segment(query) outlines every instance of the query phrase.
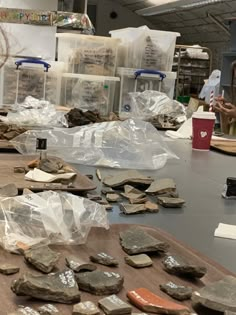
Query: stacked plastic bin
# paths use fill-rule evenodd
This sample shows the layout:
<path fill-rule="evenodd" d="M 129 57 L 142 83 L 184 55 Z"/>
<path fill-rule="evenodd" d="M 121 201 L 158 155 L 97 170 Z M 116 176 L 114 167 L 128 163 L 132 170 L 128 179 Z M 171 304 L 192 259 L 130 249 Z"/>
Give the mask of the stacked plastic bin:
<path fill-rule="evenodd" d="M 116 104 L 116 108 L 119 112 L 121 116 L 125 112 L 132 111 L 131 100 L 129 96 L 129 92 L 142 92 L 146 90 L 155 90 L 163 92 L 173 99 L 175 86 L 176 74 L 175 72 L 171 72 L 173 62 L 176 40 L 176 38 L 181 34 L 173 32 L 167 32 L 155 30 L 151 30 L 147 27 L 134 28 L 128 28 L 112 31 L 110 33 L 112 38 L 121 40 L 119 47 L 117 64 L 118 63 L 117 75 L 121 78 L 119 104 Z"/>
<path fill-rule="evenodd" d="M 73 108 L 78 108 L 84 110 L 97 110 L 103 116 L 107 116 L 112 110 L 113 112 L 116 85 L 121 80 L 115 76 L 117 64 L 117 57 L 118 47 L 120 40 L 112 38 L 75 34 L 63 33 L 61 34 L 57 34 L 58 42 L 58 61 L 65 62 L 67 66 L 66 71 L 62 76 L 61 105 L 67 106 Z"/>

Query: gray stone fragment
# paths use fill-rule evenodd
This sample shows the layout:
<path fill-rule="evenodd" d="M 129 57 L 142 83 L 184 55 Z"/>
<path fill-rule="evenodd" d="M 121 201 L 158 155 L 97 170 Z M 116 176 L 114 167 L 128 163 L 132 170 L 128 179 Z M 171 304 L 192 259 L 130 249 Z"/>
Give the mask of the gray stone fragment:
<path fill-rule="evenodd" d="M 139 203 L 140 204 L 147 201 L 146 198 L 146 194 L 130 185 L 125 185 L 124 188 L 124 193 L 121 193 L 122 196 L 128 199 L 131 204 Z M 142 200 L 144 201 L 141 201 Z"/>
<path fill-rule="evenodd" d="M 107 188 L 103 188 L 101 191 L 102 194 L 105 195 L 109 194 L 110 193 L 115 193 L 115 192 L 112 188 L 106 187 Z"/>
<path fill-rule="evenodd" d="M 158 197 L 158 203 L 164 207 L 167 208 L 182 208 L 185 203 L 185 200 L 180 198 L 161 197 Z"/>
<path fill-rule="evenodd" d="M 37 309 L 40 314 L 41 315 L 59 315 L 59 311 L 54 305 L 50 304 L 45 304 L 47 305 L 44 305 L 40 307 Z"/>
<path fill-rule="evenodd" d="M 102 197 L 100 195 L 96 194 L 90 194 L 92 193 L 89 194 L 88 192 L 87 197 L 88 199 L 92 201 L 97 201 L 102 200 Z"/>
<path fill-rule="evenodd" d="M 179 198 L 179 193 L 176 191 L 174 191 L 170 192 L 172 191 L 162 194 L 158 195 L 160 197 L 166 197 L 175 198 Z"/>
<path fill-rule="evenodd" d="M 130 170 L 132 171 L 126 171 L 118 173 L 113 176 L 109 176 L 105 178 L 104 178 L 103 182 L 106 186 L 113 187 L 117 187 L 122 186 L 128 183 L 131 184 L 150 185 L 153 181 L 153 179 L 147 176 L 146 176 L 139 172 L 135 170 Z"/>
<path fill-rule="evenodd" d="M 153 213 L 158 212 L 159 212 L 159 206 L 157 204 L 150 201 L 147 201 L 145 204 L 146 211 L 149 212 Z"/>
<path fill-rule="evenodd" d="M 134 214 L 141 213 L 146 211 L 146 208 L 144 204 L 127 204 L 121 203 L 119 206 L 121 211 L 125 214 Z"/>
<path fill-rule="evenodd" d="M 72 315 L 96 315 L 100 314 L 100 312 L 98 308 L 93 302 L 89 301 L 84 301 L 86 302 L 77 303 L 79 304 L 74 305 Z"/>
<path fill-rule="evenodd" d="M 130 255 L 142 253 L 153 252 L 159 252 L 161 253 L 166 252 L 169 247 L 170 246 L 166 243 L 161 241 L 153 237 L 141 229 L 139 228 L 132 228 L 120 233 L 120 242 L 123 249 L 126 253 Z"/>
<path fill-rule="evenodd" d="M 147 197 L 142 197 L 144 198 L 136 198 L 138 199 L 134 198 L 130 198 L 129 200 L 130 204 L 143 204 L 147 202 L 148 201 Z"/>
<path fill-rule="evenodd" d="M 204 306 L 208 308 L 216 311 L 223 312 L 229 311 L 236 312 L 236 278 L 232 276 L 227 276 L 219 281 L 212 283 L 193 293 L 192 298 L 193 303 L 199 303 Z"/>
<path fill-rule="evenodd" d="M 156 180 L 155 180 L 145 192 L 148 194 L 156 195 L 165 193 L 174 192 L 176 191 L 176 185 L 173 179 L 165 178 L 164 179 Z"/>
<path fill-rule="evenodd" d="M 14 167 L 14 173 L 21 173 L 22 174 L 23 172 L 23 175 L 26 171 L 25 167 L 23 167 L 17 166 L 19 167 Z"/>
<path fill-rule="evenodd" d="M 180 276 L 192 277 L 193 278 L 201 278 L 205 275 L 207 271 L 206 267 L 194 265 L 194 264 L 189 263 L 181 258 L 175 255 L 167 255 L 162 262 L 164 266 L 164 268 L 168 273 L 173 274 Z"/>
<path fill-rule="evenodd" d="M 80 301 L 80 294 L 78 286 L 75 280 L 73 270 L 67 270 L 49 275 L 38 276 L 30 274 L 26 274 L 22 275 L 19 279 L 12 282 L 11 288 L 14 293 L 19 296 L 29 296 L 41 300 L 56 302 L 60 303 L 67 304 L 75 303 Z"/>
<path fill-rule="evenodd" d="M 39 161 L 39 164 L 38 168 L 43 171 L 49 173 L 57 173 L 61 168 L 62 170 L 63 165 L 62 161 L 56 158 L 47 158 Z"/>
<path fill-rule="evenodd" d="M 172 282 L 168 282 L 167 284 L 161 285 L 160 284 L 160 289 L 167 294 L 173 298 L 177 300 L 182 301 L 186 300 L 191 299 L 192 293 L 193 292 L 191 287 L 189 287 L 178 285 Z"/>
<path fill-rule="evenodd" d="M 19 272 L 20 268 L 14 265 L 10 264 L 0 264 L 0 273 L 4 274 L 5 275 L 11 275 Z"/>
<path fill-rule="evenodd" d="M 51 250 L 48 246 L 36 246 L 29 249 L 24 252 L 24 256 L 26 261 L 31 264 L 37 269 L 45 273 L 50 273 L 54 268 L 60 257 L 60 253 L 55 252 Z"/>
<path fill-rule="evenodd" d="M 106 193 L 106 198 L 108 202 L 118 202 L 121 198 L 119 194 L 113 193 L 108 193 L 107 195 Z"/>
<path fill-rule="evenodd" d="M 117 260 L 113 257 L 107 254 L 107 253 L 102 252 L 100 253 L 99 253 L 95 255 L 91 255 L 90 258 L 91 261 L 97 263 L 108 266 L 118 266 L 119 264 Z"/>
<path fill-rule="evenodd" d="M 138 268 L 148 267 L 152 265 L 153 263 L 149 256 L 145 254 L 138 254 L 140 255 L 126 256 L 125 258 L 125 262 L 129 265 L 133 267 Z"/>
<path fill-rule="evenodd" d="M 130 305 L 123 301 L 117 296 L 116 295 L 112 295 L 98 301 L 98 303 L 101 308 L 104 312 L 105 314 L 110 315 L 116 315 L 127 314 L 131 314 L 132 308 Z"/>
<path fill-rule="evenodd" d="M 9 184 L 7 185 L 6 185 L 0 188 L 0 196 L 3 197 L 14 197 L 18 195 L 18 190 L 15 184 Z"/>
<path fill-rule="evenodd" d="M 86 271 L 93 271 L 97 269 L 96 265 L 94 265 L 89 262 L 85 261 L 82 259 L 77 257 L 71 256 L 65 258 L 66 262 L 66 265 L 75 272 Z"/>
<path fill-rule="evenodd" d="M 7 315 L 41 315 L 40 313 L 30 307 L 25 307 L 21 306 L 23 307 L 19 307 L 16 311 L 12 313 L 8 313 Z"/>
<path fill-rule="evenodd" d="M 124 280 L 123 276 L 117 273 L 113 272 L 105 272 L 97 270 L 96 271 L 77 274 L 75 276 L 80 289 L 84 291 L 86 291 L 96 295 L 105 295 L 117 293 L 122 289 Z"/>

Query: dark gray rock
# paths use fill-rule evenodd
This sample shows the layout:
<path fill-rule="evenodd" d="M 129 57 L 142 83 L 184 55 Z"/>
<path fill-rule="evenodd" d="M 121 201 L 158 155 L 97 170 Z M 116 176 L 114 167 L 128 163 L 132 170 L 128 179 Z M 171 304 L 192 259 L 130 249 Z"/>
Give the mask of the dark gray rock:
<path fill-rule="evenodd" d="M 67 304 L 75 303 L 80 301 L 80 294 L 78 286 L 75 280 L 73 270 L 67 270 L 53 274 L 38 276 L 30 274 L 26 274 L 21 276 L 18 280 L 13 281 L 11 288 L 14 293 L 19 296 L 29 296 L 41 300 L 56 302 L 60 303 Z"/>
<path fill-rule="evenodd" d="M 191 299 L 191 298 L 193 291 L 191 287 L 189 287 L 178 285 L 172 282 L 168 282 L 167 284 L 161 285 L 160 284 L 160 289 L 167 294 L 173 298 L 177 300 L 182 301 Z"/>
<path fill-rule="evenodd" d="M 24 256 L 26 261 L 31 264 L 37 269 L 45 273 L 50 273 L 54 268 L 60 257 L 60 253 L 55 252 L 51 250 L 48 246 L 36 246 L 29 249 L 24 252 Z"/>
<path fill-rule="evenodd" d="M 75 272 L 86 271 L 93 271 L 97 269 L 96 265 L 94 265 L 89 262 L 84 261 L 84 260 L 77 257 L 71 256 L 65 258 L 66 261 L 66 265 Z"/>
<path fill-rule="evenodd" d="M 223 312 L 229 311 L 236 312 L 236 277 L 228 276 L 223 279 L 219 281 L 212 283 L 193 293 L 192 298 L 193 303 L 199 303 L 204 306 L 208 308 L 212 309 L 216 311 Z"/>
<path fill-rule="evenodd" d="M 118 266 L 119 264 L 117 260 L 113 257 L 107 254 L 107 253 L 102 252 L 100 253 L 99 253 L 95 255 L 91 255 L 90 258 L 91 261 L 97 263 L 108 266 Z"/>
<path fill-rule="evenodd" d="M 139 172 L 135 170 L 130 170 L 132 171 L 124 171 L 114 175 L 115 176 L 109 176 L 105 178 L 104 178 L 103 182 L 105 185 L 114 188 L 112 187 L 117 187 L 122 186 L 126 184 L 133 184 L 146 185 L 150 185 L 153 181 L 153 179 L 147 176 L 146 176 Z"/>
<path fill-rule="evenodd" d="M 124 251 L 130 255 L 142 253 L 153 252 L 162 252 L 160 253 L 166 252 L 166 251 L 169 247 L 167 243 L 158 240 L 153 237 L 141 229 L 139 228 L 132 228 L 120 233 L 120 242 L 122 247 Z"/>
<path fill-rule="evenodd" d="M 120 299 L 119 297 L 115 295 L 111 295 L 111 296 L 106 297 L 98 301 L 98 304 L 105 314 L 110 315 L 114 315 L 131 314 L 132 308 L 130 305 Z"/>
<path fill-rule="evenodd" d="M 14 265 L 10 264 L 0 264 L 0 273 L 4 274 L 5 275 L 10 275 L 15 274 L 19 272 L 20 268 Z"/>
<path fill-rule="evenodd" d="M 97 270 L 96 271 L 77 274 L 75 276 L 80 289 L 84 291 L 86 291 L 96 295 L 105 295 L 118 293 L 122 288 L 123 286 L 124 278 L 120 274 L 113 272 L 105 272 Z"/>
<path fill-rule="evenodd" d="M 56 173 L 61 169 L 63 168 L 63 164 L 62 161 L 56 158 L 47 158 L 39 161 L 39 163 L 38 168 L 43 171 L 49 173 Z"/>
<path fill-rule="evenodd" d="M 18 195 L 18 189 L 15 184 L 10 184 L 6 185 L 0 188 L 0 197 L 14 197 Z"/>
<path fill-rule="evenodd" d="M 60 315 L 59 312 L 59 311 L 54 305 L 50 304 L 45 304 L 47 305 L 44 305 L 40 307 L 37 309 L 40 314 L 41 315 Z"/>
<path fill-rule="evenodd" d="M 181 198 L 162 197 L 158 197 L 158 199 L 157 199 L 159 204 L 166 208 L 182 208 L 185 203 L 185 200 Z"/>
<path fill-rule="evenodd" d="M 175 192 L 176 190 L 176 185 L 173 179 L 165 178 L 164 179 L 156 180 L 155 180 L 145 192 L 148 194 L 157 195 L 166 193 Z"/>
<path fill-rule="evenodd" d="M 162 262 L 164 266 L 164 268 L 168 273 L 173 274 L 180 276 L 184 276 L 194 278 L 201 278 L 207 273 L 207 269 L 203 266 L 199 266 L 189 263 L 181 258 L 175 255 L 167 255 Z"/>
<path fill-rule="evenodd" d="M 136 268 L 140 268 L 147 267 L 151 266 L 153 263 L 149 256 L 145 254 L 138 254 L 140 255 L 127 256 L 124 258 L 126 263 L 131 266 Z"/>
<path fill-rule="evenodd" d="M 134 214 L 141 213 L 146 211 L 146 208 L 144 204 L 128 204 L 122 203 L 119 205 L 121 212 L 123 212 L 125 214 Z"/>
<path fill-rule="evenodd" d="M 96 315 L 100 314 L 100 312 L 98 308 L 93 302 L 89 301 L 85 301 L 77 304 L 73 306 L 73 310 L 72 315 Z"/>

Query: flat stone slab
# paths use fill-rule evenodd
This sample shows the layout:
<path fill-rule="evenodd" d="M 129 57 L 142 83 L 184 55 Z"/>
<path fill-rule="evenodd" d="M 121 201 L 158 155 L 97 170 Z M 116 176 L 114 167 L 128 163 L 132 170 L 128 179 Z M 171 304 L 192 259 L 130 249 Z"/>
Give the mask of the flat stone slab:
<path fill-rule="evenodd" d="M 38 247 L 33 247 L 29 249 L 24 252 L 24 256 L 26 261 L 31 264 L 37 269 L 45 273 L 49 273 L 53 270 L 57 263 L 60 257 L 60 253 L 55 252 L 51 250 L 48 246 L 36 246 Z"/>
<path fill-rule="evenodd" d="M 226 276 L 225 278 L 219 281 L 212 283 L 193 293 L 192 298 L 193 303 L 199 303 L 204 306 L 208 308 L 212 309 L 216 311 L 223 312 L 229 311 L 236 312 L 236 278 L 231 276 Z"/>
<path fill-rule="evenodd" d="M 176 190 L 176 185 L 173 179 L 168 178 L 164 178 L 164 179 L 155 180 L 145 192 L 148 194 L 155 195 L 157 195 L 171 192 L 175 192 Z"/>
<path fill-rule="evenodd" d="M 148 255 L 144 254 L 138 254 L 140 255 L 127 256 L 124 258 L 126 263 L 131 266 L 136 268 L 140 268 L 147 267 L 151 266 L 153 263 L 151 259 Z"/>
<path fill-rule="evenodd" d="M 119 194 L 113 193 L 110 193 L 106 194 L 106 200 L 109 202 L 119 202 L 117 201 L 121 200 L 121 198 Z"/>
<path fill-rule="evenodd" d="M 80 258 L 72 256 L 69 256 L 65 258 L 67 267 L 68 267 L 74 271 L 74 272 L 89 271 L 93 271 L 97 269 L 97 266 L 88 262 L 87 262 Z"/>
<path fill-rule="evenodd" d="M 173 298 L 179 301 L 182 301 L 191 299 L 191 298 L 193 291 L 191 287 L 181 286 L 183 285 L 178 285 L 172 282 L 168 282 L 167 284 L 160 285 L 160 289 L 167 294 Z"/>
<path fill-rule="evenodd" d="M 111 295 L 111 296 L 104 298 L 98 301 L 98 303 L 99 307 L 103 310 L 105 314 L 110 315 L 116 315 L 127 314 L 131 314 L 132 308 L 130 305 L 123 301 L 117 296 L 115 295 Z"/>
<path fill-rule="evenodd" d="M 150 185 L 154 180 L 151 178 L 147 176 L 146 176 L 139 172 L 135 170 L 130 170 L 132 171 L 127 171 L 121 172 L 113 176 L 109 176 L 104 178 L 103 182 L 106 186 L 113 187 L 117 187 L 122 186 L 126 184 L 131 184 Z"/>
<path fill-rule="evenodd" d="M 91 261 L 96 263 L 108 266 L 115 266 L 115 267 L 119 265 L 119 262 L 113 257 L 107 254 L 107 253 L 102 252 L 95 255 L 91 255 L 90 258 Z"/>
<path fill-rule="evenodd" d="M 142 213 L 146 211 L 146 208 L 144 204 L 128 204 L 122 203 L 119 205 L 121 212 L 123 212 L 125 214 L 133 214 Z"/>
<path fill-rule="evenodd" d="M 164 266 L 164 270 L 171 274 L 174 274 L 178 276 L 183 276 L 195 278 L 202 278 L 207 272 L 206 268 L 207 267 L 194 265 L 183 260 L 182 258 L 175 255 L 167 255 L 162 262 Z"/>
<path fill-rule="evenodd" d="M 0 197 L 14 197 L 18 195 L 18 190 L 15 184 L 13 183 L 11 184 L 9 184 L 4 186 L 0 188 Z"/>
<path fill-rule="evenodd" d="M 73 306 L 73 310 L 72 315 L 98 315 L 100 314 L 100 310 L 98 308 L 93 302 L 89 301 L 84 301 L 86 302 L 81 302 Z"/>
<path fill-rule="evenodd" d="M 156 295 L 148 290 L 144 288 L 140 288 L 128 292 L 127 295 L 128 299 L 137 307 L 141 310 L 148 312 L 160 314 L 168 314 L 183 315 L 190 314 L 190 310 L 187 306 L 178 304 L 174 302 L 164 299 Z"/>
<path fill-rule="evenodd" d="M 50 304 L 46 304 L 42 306 L 37 309 L 37 311 L 38 311 L 40 315 L 60 315 L 59 312 L 59 311 L 54 305 Z"/>
<path fill-rule="evenodd" d="M 89 292 L 96 295 L 102 295 L 115 294 L 119 292 L 122 288 L 123 287 L 124 279 L 120 274 L 113 272 L 105 272 L 97 270 L 96 271 L 80 273 L 81 274 L 76 274 L 76 280 L 81 290 Z"/>
<path fill-rule="evenodd" d="M 4 274 L 5 275 L 10 275 L 18 273 L 20 270 L 20 268 L 14 265 L 10 264 L 0 264 L 0 273 Z"/>
<path fill-rule="evenodd" d="M 40 313 L 30 307 L 19 307 L 16 311 L 12 313 L 8 313 L 7 315 L 41 315 Z"/>
<path fill-rule="evenodd" d="M 30 274 L 26 274 L 22 275 L 19 279 L 12 282 L 11 288 L 14 293 L 19 296 L 29 296 L 41 300 L 56 302 L 60 303 L 67 304 L 75 303 L 80 301 L 80 294 L 78 286 L 75 280 L 73 270 L 64 270 L 66 271 L 58 272 L 53 274 L 38 276 Z"/>
<path fill-rule="evenodd" d="M 120 233 L 120 242 L 123 249 L 127 254 L 131 255 L 144 253 L 151 252 L 161 252 L 161 253 L 165 252 L 169 248 L 168 244 L 157 239 L 156 239 L 141 229 L 137 228 L 132 228 Z"/>
<path fill-rule="evenodd" d="M 181 198 L 162 197 L 158 197 L 158 199 L 157 199 L 159 204 L 166 208 L 182 208 L 185 203 L 185 200 Z"/>

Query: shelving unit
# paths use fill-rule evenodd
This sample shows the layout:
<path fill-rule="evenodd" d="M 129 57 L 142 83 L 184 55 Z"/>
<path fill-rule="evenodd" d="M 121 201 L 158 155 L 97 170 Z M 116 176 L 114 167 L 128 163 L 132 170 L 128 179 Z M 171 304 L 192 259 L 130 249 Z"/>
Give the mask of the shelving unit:
<path fill-rule="evenodd" d="M 194 94 L 198 95 L 202 88 L 204 84 L 204 80 L 210 76 L 212 69 L 212 54 L 211 50 L 205 47 L 201 47 L 202 51 L 208 53 L 209 59 L 192 58 L 187 55 L 187 48 L 199 49 L 199 47 L 188 46 L 184 45 L 176 45 L 175 52 L 174 62 L 173 67 L 173 71 L 177 71 L 177 76 L 175 94 L 176 98 L 179 96 L 184 96 Z"/>

